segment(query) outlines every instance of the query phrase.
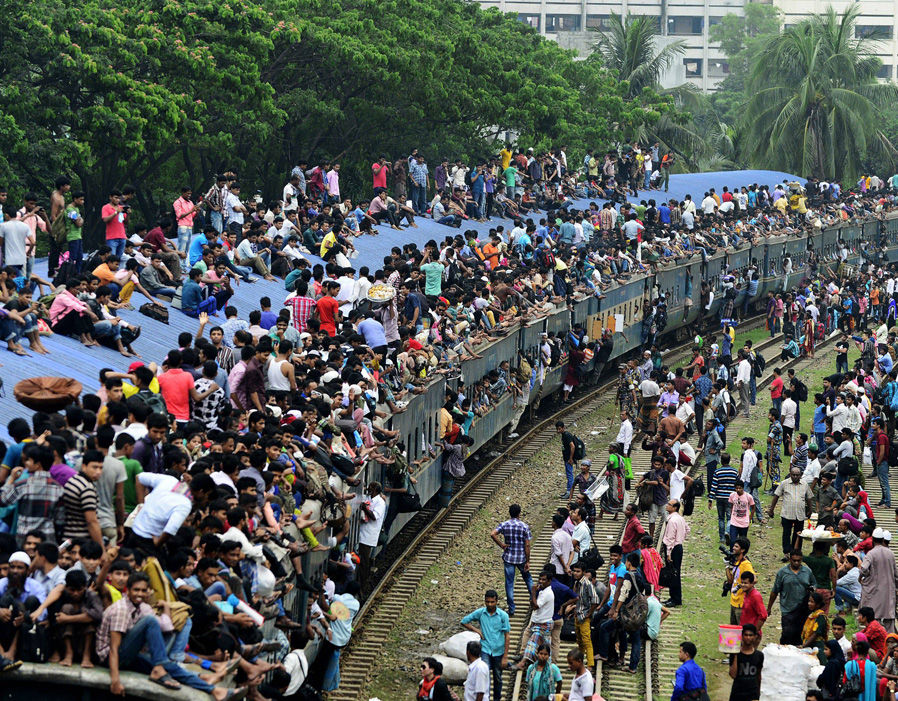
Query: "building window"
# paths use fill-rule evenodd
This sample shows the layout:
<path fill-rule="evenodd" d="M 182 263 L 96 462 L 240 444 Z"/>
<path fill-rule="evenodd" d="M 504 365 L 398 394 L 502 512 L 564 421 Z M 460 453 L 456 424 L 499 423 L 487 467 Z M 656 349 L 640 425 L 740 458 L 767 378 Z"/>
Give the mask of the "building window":
<path fill-rule="evenodd" d="M 697 77 L 702 77 L 702 59 L 683 58 L 683 62 L 686 77 L 692 78 Z"/>
<path fill-rule="evenodd" d="M 884 79 L 892 79 L 892 66 L 884 64 L 879 69 L 877 73 L 877 78 Z"/>
<path fill-rule="evenodd" d="M 711 27 L 721 23 L 723 18 L 722 16 L 709 16 L 709 27 Z"/>
<path fill-rule="evenodd" d="M 609 31 L 610 27 L 610 15 L 587 15 L 586 24 L 587 29 L 592 29 L 600 31 Z"/>
<path fill-rule="evenodd" d="M 540 16 L 538 15 L 518 14 L 519 21 L 539 31 L 540 27 Z"/>
<path fill-rule="evenodd" d="M 877 40 L 890 40 L 893 36 L 893 30 L 892 26 L 884 25 L 855 25 L 855 34 L 856 38 L 863 38 Z"/>
<path fill-rule="evenodd" d="M 655 27 L 658 33 L 662 32 L 661 31 L 661 17 L 653 15 L 648 15 L 649 20 L 655 22 Z"/>
<path fill-rule="evenodd" d="M 703 17 L 680 16 L 678 17 L 672 17 L 668 18 L 668 35 L 701 35 L 703 31 Z"/>
<path fill-rule="evenodd" d="M 709 61 L 709 76 L 714 77 L 724 77 L 730 74 L 730 70 L 729 63 L 724 60 L 712 60 Z"/>
<path fill-rule="evenodd" d="M 546 27 L 545 31 L 548 33 L 554 32 L 577 31 L 581 31 L 581 16 L 578 14 L 546 14 Z"/>

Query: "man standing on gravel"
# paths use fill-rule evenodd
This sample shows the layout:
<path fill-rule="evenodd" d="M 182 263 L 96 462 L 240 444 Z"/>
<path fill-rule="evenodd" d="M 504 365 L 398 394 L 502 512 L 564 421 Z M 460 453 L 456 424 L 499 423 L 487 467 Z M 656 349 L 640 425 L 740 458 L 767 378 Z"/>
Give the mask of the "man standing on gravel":
<path fill-rule="evenodd" d="M 802 551 L 796 549 L 789 553 L 788 564 L 783 566 L 777 573 L 767 606 L 768 612 L 772 611 L 773 603 L 780 597 L 782 631 L 780 645 L 800 645 L 802 641 L 802 628 L 808 613 L 807 603 L 808 592 L 816 588 L 816 581 L 809 567 L 803 563 Z"/>
<path fill-rule="evenodd" d="M 491 538 L 503 551 L 502 557 L 504 565 L 506 597 L 509 615 L 514 615 L 515 611 L 514 596 L 514 585 L 515 569 L 519 570 L 529 592 L 533 587 L 533 581 L 530 571 L 530 552 L 532 535 L 529 526 L 520 519 L 521 513 L 521 506 L 513 503 L 509 508 L 509 519 L 496 527 L 491 534 Z"/>
<path fill-rule="evenodd" d="M 461 621 L 464 628 L 480 635 L 481 653 L 480 657 L 487 665 L 492 674 L 493 684 L 493 699 L 502 699 L 502 673 L 507 665 L 508 646 L 510 627 L 509 617 L 507 613 L 498 608 L 498 593 L 491 589 L 485 592 L 483 607 L 479 608 L 465 616 Z M 471 624 L 475 622 L 479 625 L 479 629 Z"/>

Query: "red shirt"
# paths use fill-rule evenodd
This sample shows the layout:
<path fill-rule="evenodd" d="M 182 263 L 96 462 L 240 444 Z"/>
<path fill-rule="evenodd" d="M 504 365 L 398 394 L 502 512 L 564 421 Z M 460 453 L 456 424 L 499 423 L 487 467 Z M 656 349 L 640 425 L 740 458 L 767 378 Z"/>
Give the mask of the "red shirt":
<path fill-rule="evenodd" d="M 179 421 L 190 421 L 190 390 L 196 386 L 192 375 L 179 368 L 169 370 L 158 377 L 160 390 L 169 412 Z"/>
<path fill-rule="evenodd" d="M 316 306 L 321 328 L 327 332 L 332 337 L 336 335 L 336 315 L 339 308 L 339 303 L 334 297 L 326 296 L 317 301 Z"/>
<path fill-rule="evenodd" d="M 761 595 L 757 589 L 752 589 L 750 592 L 746 593 L 744 598 L 740 621 L 741 625 L 751 624 L 756 626 L 760 632 L 763 621 L 767 618 L 768 614 Z"/>
<path fill-rule="evenodd" d="M 160 227 L 155 227 L 147 232 L 143 239 L 144 242 L 152 245 L 155 253 L 162 250 L 166 242 L 165 237 Z"/>
<path fill-rule="evenodd" d="M 876 620 L 869 622 L 863 631 L 867 638 L 871 648 L 876 651 L 880 659 L 884 659 L 886 652 L 886 642 L 887 634 L 885 628 Z"/>
<path fill-rule="evenodd" d="M 116 207 L 109 202 L 102 207 L 101 216 L 105 217 L 116 214 L 113 218 L 106 223 L 106 240 L 126 239 L 125 227 L 124 223 L 127 218 L 127 213 L 117 211 Z"/>
<path fill-rule="evenodd" d="M 372 163 L 373 185 L 374 189 L 379 187 L 386 188 L 387 180 L 387 174 L 388 168 L 386 164 L 382 165 L 378 162 Z M 374 172 L 379 168 L 381 168 L 379 172 Z"/>
<path fill-rule="evenodd" d="M 621 545 L 624 554 L 639 550 L 639 542 L 641 538 L 645 533 L 645 530 L 638 518 L 634 517 L 628 520 L 626 524 Z"/>
<path fill-rule="evenodd" d="M 782 396 L 783 388 L 783 382 L 781 377 L 775 377 L 771 382 L 769 387 L 770 391 L 771 399 L 777 399 Z"/>

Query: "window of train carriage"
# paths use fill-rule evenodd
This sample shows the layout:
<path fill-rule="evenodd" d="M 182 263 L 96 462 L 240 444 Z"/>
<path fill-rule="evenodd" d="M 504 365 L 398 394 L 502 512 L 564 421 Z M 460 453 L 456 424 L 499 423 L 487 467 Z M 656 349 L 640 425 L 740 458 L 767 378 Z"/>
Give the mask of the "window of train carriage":
<path fill-rule="evenodd" d="M 410 444 L 408 447 L 408 453 L 411 459 L 418 460 L 421 456 L 419 437 L 419 430 L 417 427 L 414 432 L 414 438 L 413 442 L 410 435 Z"/>

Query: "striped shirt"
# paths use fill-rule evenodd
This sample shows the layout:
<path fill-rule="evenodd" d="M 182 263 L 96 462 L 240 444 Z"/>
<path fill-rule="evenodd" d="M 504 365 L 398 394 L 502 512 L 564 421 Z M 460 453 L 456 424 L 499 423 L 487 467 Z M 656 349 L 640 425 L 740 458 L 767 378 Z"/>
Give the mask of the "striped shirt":
<path fill-rule="evenodd" d="M 808 458 L 808 446 L 806 442 L 804 445 L 798 445 L 797 442 L 793 449 L 793 453 L 791 461 L 792 465 L 800 468 L 803 472 L 807 466 Z"/>
<path fill-rule="evenodd" d="M 716 469 L 714 473 L 708 495 L 709 500 L 711 499 L 728 500 L 729 496 L 735 489 L 735 483 L 738 477 L 736 469 L 730 465 L 719 465 Z"/>
<path fill-rule="evenodd" d="M 4 486 L 0 490 L 0 505 L 5 506 L 18 504 L 17 534 L 23 538 L 25 534 L 33 530 L 39 530 L 49 542 L 56 542 L 55 525 L 61 525 L 63 513 L 60 501 L 64 488 L 52 478 L 48 472 L 36 471 L 25 478 Z"/>
<path fill-rule="evenodd" d="M 92 481 L 80 472 L 67 481 L 63 491 L 63 502 L 65 509 L 65 523 L 63 532 L 66 539 L 90 539 L 90 535 L 84 513 L 86 511 L 97 511 L 98 505 L 98 498 L 96 489 Z"/>
<path fill-rule="evenodd" d="M 292 319 L 294 327 L 299 333 L 305 332 L 308 320 L 312 313 L 316 305 L 316 301 L 310 297 L 304 296 L 297 296 L 284 301 L 285 306 L 290 306 L 292 311 Z"/>

